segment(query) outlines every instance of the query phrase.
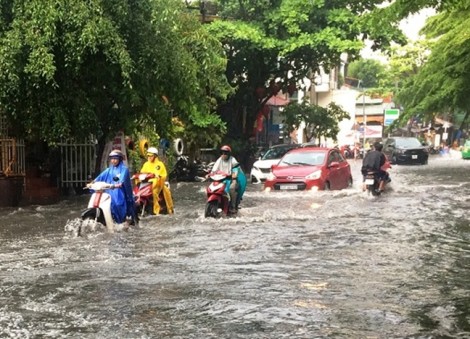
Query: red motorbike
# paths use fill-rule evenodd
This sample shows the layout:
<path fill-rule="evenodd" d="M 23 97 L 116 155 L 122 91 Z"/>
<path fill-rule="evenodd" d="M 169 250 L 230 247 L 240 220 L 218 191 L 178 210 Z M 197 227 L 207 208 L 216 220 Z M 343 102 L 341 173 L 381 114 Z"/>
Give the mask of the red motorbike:
<path fill-rule="evenodd" d="M 226 179 L 230 179 L 231 175 L 227 173 L 221 172 L 216 172 L 209 174 L 210 183 L 206 190 L 207 197 L 207 201 L 205 211 L 205 217 L 209 217 L 218 218 L 223 216 L 227 216 L 229 214 L 230 196 L 225 192 L 226 184 Z"/>
<path fill-rule="evenodd" d="M 147 214 L 153 214 L 153 201 L 152 182 L 149 180 L 155 178 L 155 175 L 152 173 L 136 173 L 130 178 L 134 180 L 138 183 L 134 187 L 133 191 L 134 195 L 137 213 L 142 217 Z"/>
<path fill-rule="evenodd" d="M 153 215 L 153 208 L 154 204 L 153 199 L 152 182 L 149 180 L 156 178 L 155 174 L 151 173 L 137 173 L 132 176 L 132 178 L 136 183 L 133 190 L 136 205 L 136 209 L 141 218 L 146 215 Z M 168 214 L 167 206 L 165 200 L 163 190 L 159 193 L 160 214 Z M 158 176 L 158 180 L 162 180 L 162 178 Z"/>

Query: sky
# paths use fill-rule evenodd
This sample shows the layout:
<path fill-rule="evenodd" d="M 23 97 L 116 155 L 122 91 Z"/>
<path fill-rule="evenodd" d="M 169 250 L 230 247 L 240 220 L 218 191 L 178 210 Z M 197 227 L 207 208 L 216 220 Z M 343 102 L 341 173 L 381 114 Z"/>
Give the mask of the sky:
<path fill-rule="evenodd" d="M 401 29 L 410 40 L 415 41 L 420 38 L 419 31 L 424 25 L 427 18 L 435 13 L 435 9 L 425 9 L 417 13 L 409 16 L 408 18 L 401 21 L 399 26 Z M 386 58 L 379 52 L 372 51 L 370 47 L 373 44 L 369 42 L 366 43 L 366 47 L 362 50 L 361 55 L 363 58 L 370 59 L 374 59 L 385 62 Z"/>

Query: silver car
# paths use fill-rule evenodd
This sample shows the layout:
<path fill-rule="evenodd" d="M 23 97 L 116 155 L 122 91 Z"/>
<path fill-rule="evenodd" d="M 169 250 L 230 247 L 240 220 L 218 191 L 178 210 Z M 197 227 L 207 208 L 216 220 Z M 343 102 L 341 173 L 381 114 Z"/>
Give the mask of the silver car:
<path fill-rule="evenodd" d="M 271 147 L 254 163 L 250 173 L 251 183 L 261 183 L 265 181 L 268 175 L 271 171 L 271 167 L 279 162 L 279 161 L 288 151 L 292 149 L 301 147 L 301 144 L 279 144 Z"/>

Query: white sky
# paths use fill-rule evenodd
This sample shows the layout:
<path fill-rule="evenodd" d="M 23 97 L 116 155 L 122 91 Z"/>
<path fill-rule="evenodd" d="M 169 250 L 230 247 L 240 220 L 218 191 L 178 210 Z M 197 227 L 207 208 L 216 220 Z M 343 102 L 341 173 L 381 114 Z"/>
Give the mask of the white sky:
<path fill-rule="evenodd" d="M 415 41 L 420 38 L 419 31 L 424 25 L 427 18 L 435 14 L 435 9 L 425 9 L 417 13 L 409 16 L 408 18 L 401 21 L 399 26 L 400 28 L 410 40 Z M 363 58 L 370 59 L 376 59 L 385 62 L 386 58 L 378 52 L 371 51 L 371 47 L 372 43 L 366 41 L 366 47 L 362 50 L 361 55 Z"/>

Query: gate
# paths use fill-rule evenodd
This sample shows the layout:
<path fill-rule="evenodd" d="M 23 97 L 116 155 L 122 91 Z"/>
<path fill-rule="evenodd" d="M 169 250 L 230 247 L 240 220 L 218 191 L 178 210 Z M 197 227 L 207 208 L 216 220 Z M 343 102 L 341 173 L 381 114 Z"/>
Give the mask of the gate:
<path fill-rule="evenodd" d="M 23 140 L 18 140 L 10 138 L 0 138 L 0 177 L 25 177 L 25 146 Z"/>
<path fill-rule="evenodd" d="M 78 143 L 70 141 L 67 141 L 59 144 L 61 156 L 61 174 L 60 185 L 63 187 L 83 187 L 91 180 L 95 170 L 96 156 L 96 143 L 92 141 L 87 140 L 82 143 Z"/>

